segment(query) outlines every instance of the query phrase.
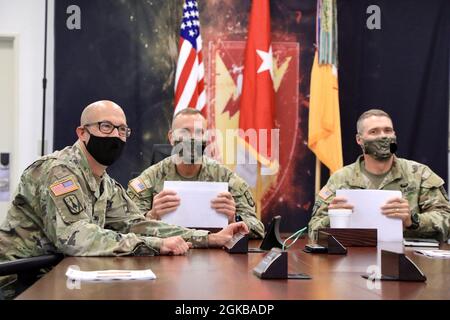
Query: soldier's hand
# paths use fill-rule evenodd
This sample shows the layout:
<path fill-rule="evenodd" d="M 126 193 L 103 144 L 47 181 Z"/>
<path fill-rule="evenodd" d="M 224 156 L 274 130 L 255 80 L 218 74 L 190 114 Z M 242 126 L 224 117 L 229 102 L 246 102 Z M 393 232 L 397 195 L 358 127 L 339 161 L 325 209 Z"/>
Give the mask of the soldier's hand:
<path fill-rule="evenodd" d="M 182 255 L 186 253 L 189 249 L 190 248 L 192 248 L 192 243 L 184 241 L 180 236 L 175 236 L 173 237 L 165 238 L 160 249 L 160 254 L 163 255 Z"/>
<path fill-rule="evenodd" d="M 153 205 L 151 210 L 147 213 L 147 217 L 158 220 L 160 220 L 163 215 L 174 211 L 180 204 L 180 199 L 177 195 L 175 191 L 169 190 L 163 190 L 153 198 Z"/>
<path fill-rule="evenodd" d="M 226 215 L 228 218 L 228 222 L 231 223 L 235 221 L 236 205 L 233 196 L 228 192 L 221 192 L 216 198 L 211 201 L 211 207 L 216 210 L 216 212 Z"/>
<path fill-rule="evenodd" d="M 401 198 L 394 198 L 387 201 L 386 204 L 381 207 L 382 213 L 388 217 L 401 219 L 404 227 L 408 227 L 412 225 L 411 214 L 409 206 L 409 202 L 405 199 Z"/>
<path fill-rule="evenodd" d="M 354 206 L 348 203 L 346 198 L 342 197 L 335 197 L 331 202 L 328 207 L 328 209 L 349 209 L 353 210 Z"/>
<path fill-rule="evenodd" d="M 211 247 L 221 247 L 231 240 L 234 234 L 239 233 L 244 234 L 244 235 L 249 233 L 249 230 L 247 226 L 244 222 L 237 222 L 229 224 L 226 228 L 225 226 L 220 232 L 211 234 L 208 235 L 208 245 Z"/>

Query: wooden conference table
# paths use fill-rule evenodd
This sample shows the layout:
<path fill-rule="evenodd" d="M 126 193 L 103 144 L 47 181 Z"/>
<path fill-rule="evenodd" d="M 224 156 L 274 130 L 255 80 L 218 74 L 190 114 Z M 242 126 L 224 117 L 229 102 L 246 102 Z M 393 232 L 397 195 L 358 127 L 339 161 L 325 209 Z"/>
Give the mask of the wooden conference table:
<path fill-rule="evenodd" d="M 370 247 L 361 248 L 349 247 L 347 255 L 308 254 L 302 251 L 307 239 L 300 239 L 289 251 L 289 273 L 301 272 L 311 276 L 312 280 L 262 280 L 255 276 L 252 271 L 265 255 L 265 253 L 231 254 L 219 249 L 193 249 L 185 256 L 129 257 L 97 257 L 93 258 L 73 257 L 66 258 L 42 278 L 20 295 L 16 299 L 76 299 L 85 300 L 108 299 L 147 299 L 153 300 L 161 299 L 240 300 L 255 299 L 260 300 L 351 299 L 450 299 L 450 259 L 432 259 L 417 254 L 410 248 L 404 249 L 400 243 L 379 243 L 378 248 Z M 427 282 L 411 282 L 383 281 L 375 284 L 361 277 L 370 265 L 376 265 L 380 258 L 380 249 L 404 251 L 424 273 L 427 278 Z M 114 269 L 151 269 L 157 276 L 157 280 L 135 281 L 95 282 L 81 282 L 79 289 L 68 287 L 65 272 L 70 265 L 75 265 L 84 271 Z M 250 241 L 249 247 L 257 247 L 260 242 Z M 444 243 L 440 249 L 450 249 L 450 245 Z"/>

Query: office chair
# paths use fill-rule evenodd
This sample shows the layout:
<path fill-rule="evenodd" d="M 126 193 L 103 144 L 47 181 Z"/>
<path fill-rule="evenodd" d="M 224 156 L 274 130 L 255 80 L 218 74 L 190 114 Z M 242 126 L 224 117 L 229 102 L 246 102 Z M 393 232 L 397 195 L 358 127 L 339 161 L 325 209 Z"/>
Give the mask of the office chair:
<path fill-rule="evenodd" d="M 151 162 L 150 165 L 153 165 L 163 160 L 171 155 L 172 149 L 172 145 L 168 144 L 154 144 L 152 148 Z"/>
<path fill-rule="evenodd" d="M 149 166 L 156 164 L 161 161 L 170 156 L 171 156 L 172 148 L 173 147 L 169 144 L 153 144 L 152 149 Z M 131 175 L 130 180 L 135 178 L 139 176 L 142 172 L 131 172 Z"/>
<path fill-rule="evenodd" d="M 16 290 L 16 294 L 20 294 L 22 292 L 34 283 L 38 278 L 41 269 L 48 268 L 52 267 L 61 261 L 64 255 L 56 254 L 52 254 L 50 255 L 46 255 L 15 260 L 12 261 L 0 262 L 0 276 L 14 275 L 15 274 L 17 275 Z"/>

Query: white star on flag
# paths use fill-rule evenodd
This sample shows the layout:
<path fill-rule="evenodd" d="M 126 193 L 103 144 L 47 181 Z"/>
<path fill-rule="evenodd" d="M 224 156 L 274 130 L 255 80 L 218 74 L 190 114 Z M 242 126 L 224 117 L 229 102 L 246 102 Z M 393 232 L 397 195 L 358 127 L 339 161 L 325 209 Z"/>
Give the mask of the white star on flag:
<path fill-rule="evenodd" d="M 256 50 L 259 57 L 263 60 L 258 70 L 257 69 L 257 73 L 260 73 L 264 71 L 269 70 L 272 80 L 272 82 L 274 77 L 273 74 L 273 64 L 272 47 L 270 46 L 268 52 L 260 50 Z"/>

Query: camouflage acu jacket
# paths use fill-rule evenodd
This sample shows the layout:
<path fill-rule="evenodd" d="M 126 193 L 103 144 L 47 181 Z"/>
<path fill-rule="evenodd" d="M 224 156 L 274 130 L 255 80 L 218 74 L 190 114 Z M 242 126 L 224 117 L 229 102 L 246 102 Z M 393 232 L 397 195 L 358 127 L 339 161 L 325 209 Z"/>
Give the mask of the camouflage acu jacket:
<path fill-rule="evenodd" d="M 450 218 L 450 206 L 446 191 L 443 186 L 445 182 L 428 167 L 416 162 L 400 158 L 394 157 L 393 165 L 391 169 L 384 179 L 379 187 L 380 190 L 401 190 L 403 198 L 408 200 L 411 213 L 419 222 L 418 228 L 414 230 L 407 228 L 404 229 L 404 237 L 430 237 L 445 241 L 449 238 Z M 332 175 L 329 180 L 316 197 L 315 205 L 312 213 L 312 217 L 309 223 L 309 234 L 310 238 L 315 238 L 314 231 L 320 228 L 329 226 L 328 207 L 335 195 L 337 189 L 375 189 L 371 182 L 361 171 L 363 158 L 361 155 L 356 162 L 343 168 Z"/>
<path fill-rule="evenodd" d="M 264 226 L 262 222 L 256 218 L 255 203 L 248 185 L 244 180 L 227 168 L 214 160 L 204 156 L 202 162 L 202 167 L 197 177 L 190 179 L 185 178 L 179 175 L 175 165 L 170 156 L 169 157 L 143 171 L 140 176 L 130 181 L 127 191 L 130 197 L 138 206 L 143 214 L 151 210 L 154 196 L 163 190 L 164 181 L 178 181 L 182 180 L 220 182 L 228 182 L 229 187 L 229 191 L 232 195 L 236 204 L 236 215 L 241 217 L 250 229 L 250 236 L 254 238 L 264 237 Z M 140 184 L 141 188 L 133 187 Z"/>
<path fill-rule="evenodd" d="M 0 228 L 0 261 L 56 253 L 77 256 L 157 255 L 163 238 L 173 236 L 180 236 L 193 243 L 195 247 L 207 247 L 207 231 L 194 230 L 166 224 L 158 221 L 147 221 L 121 185 L 105 173 L 98 181 L 94 176 L 83 153 L 78 142 L 71 146 L 43 157 L 36 161 L 24 171 L 5 221 Z"/>

